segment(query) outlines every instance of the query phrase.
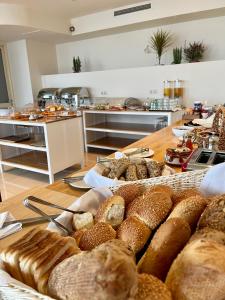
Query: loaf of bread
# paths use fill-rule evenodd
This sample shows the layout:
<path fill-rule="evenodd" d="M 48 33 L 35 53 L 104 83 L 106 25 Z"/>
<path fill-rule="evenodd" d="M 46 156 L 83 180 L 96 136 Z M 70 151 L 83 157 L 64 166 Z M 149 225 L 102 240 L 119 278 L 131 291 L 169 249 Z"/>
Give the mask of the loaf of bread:
<path fill-rule="evenodd" d="M 125 207 L 125 203 L 124 199 L 120 196 L 114 195 L 103 202 L 98 209 L 98 210 L 95 217 L 95 222 L 102 222 L 110 224 L 112 227 L 117 228 L 122 222 L 124 218 Z"/>
<path fill-rule="evenodd" d="M 148 173 L 147 166 L 143 164 L 137 164 L 136 166 L 137 168 L 136 173 L 137 171 L 137 176 L 138 180 L 140 180 L 147 179 L 148 177 Z"/>
<path fill-rule="evenodd" d="M 174 219 L 170 219 L 161 225 L 153 237 L 149 246 L 145 253 L 141 259 L 138 264 L 138 271 L 141 273 L 146 273 L 151 274 L 162 280 L 166 278 L 167 273 L 173 261 L 186 244 L 190 237 L 191 231 L 189 225 L 183 219 L 175 218 Z"/>
<path fill-rule="evenodd" d="M 223 245 L 225 245 L 225 234 L 224 232 L 209 228 L 206 227 L 194 233 L 191 237 L 189 241 L 190 244 L 193 241 L 202 239 L 203 240 L 209 241 L 213 241 Z"/>
<path fill-rule="evenodd" d="M 175 207 L 180 201 L 187 199 L 185 198 L 187 198 L 195 196 L 199 196 L 202 197 L 202 195 L 198 189 L 194 188 L 188 188 L 190 189 L 186 189 L 178 191 L 173 193 L 172 200 Z"/>
<path fill-rule="evenodd" d="M 118 190 L 113 194 L 120 196 L 124 199 L 126 207 L 129 203 L 130 203 L 136 198 L 142 195 L 144 191 L 145 187 L 139 184 L 127 184 L 118 188 Z"/>
<path fill-rule="evenodd" d="M 137 168 L 135 164 L 131 164 L 127 167 L 126 172 L 125 176 L 126 180 L 127 181 L 137 181 L 138 179 L 137 172 Z"/>
<path fill-rule="evenodd" d="M 130 217 L 125 220 L 124 220 L 120 226 L 117 231 L 117 238 L 127 243 L 134 252 L 134 253 L 138 253 L 144 246 L 148 240 L 150 236 L 151 232 L 150 228 L 137 218 L 135 217 Z"/>
<path fill-rule="evenodd" d="M 121 176 L 127 169 L 130 164 L 130 163 L 129 159 L 125 158 L 120 158 L 122 159 L 115 159 L 111 161 L 110 166 L 110 173 L 108 175 L 109 178 L 113 179 L 117 178 L 117 179 L 121 177 Z"/>
<path fill-rule="evenodd" d="M 186 246 L 173 263 L 166 279 L 166 283 L 172 294 L 173 300 L 213 300 L 211 299 L 220 300 L 224 300 L 225 294 L 225 246 L 213 241 L 209 241 L 202 239 L 197 239 Z"/>
<path fill-rule="evenodd" d="M 195 197 L 195 196 L 186 199 L 178 203 L 170 214 L 168 218 L 168 219 L 173 218 L 181 218 L 185 220 L 190 226 L 193 231 L 195 229 L 199 219 L 206 206 L 206 203 L 204 199 L 200 197 Z"/>
<path fill-rule="evenodd" d="M 94 224 L 94 219 L 92 213 L 88 212 L 81 214 L 75 213 L 73 216 L 73 220 L 72 225 L 75 230 L 87 229 L 91 228 Z"/>
<path fill-rule="evenodd" d="M 171 293 L 165 284 L 157 278 L 151 275 L 142 273 L 144 274 L 138 274 L 138 291 L 135 297 L 135 300 L 172 300 L 172 298 Z"/>
<path fill-rule="evenodd" d="M 99 300 L 122 300 L 133 299 L 137 291 L 138 276 L 137 275 L 136 267 L 132 253 L 122 241 L 114 240 L 101 245 L 89 252 L 83 252 L 70 258 L 65 260 L 56 267 L 52 272 L 48 283 L 49 289 L 49 293 L 54 299 L 69 300 L 82 300 L 86 299 Z"/>
<path fill-rule="evenodd" d="M 172 197 L 173 193 L 173 189 L 169 186 L 165 185 L 153 185 L 155 186 L 147 187 L 144 193 L 144 196 L 146 196 L 150 195 L 155 192 L 164 192 L 171 197 Z"/>
<path fill-rule="evenodd" d="M 95 248 L 97 246 L 108 241 L 116 238 L 116 231 L 112 228 L 110 224 L 104 223 L 99 222 L 89 229 L 83 232 L 82 236 L 80 238 L 79 246 L 81 250 L 91 250 Z"/>
<path fill-rule="evenodd" d="M 160 162 L 160 163 L 156 161 L 152 160 L 146 163 L 148 171 L 149 177 L 149 178 L 158 177 L 162 175 L 162 172 L 165 165 L 163 162 Z"/>
<path fill-rule="evenodd" d="M 222 195 L 217 197 L 206 207 L 199 221 L 198 225 L 198 229 L 203 229 L 201 228 L 207 227 L 221 231 L 225 232 L 225 195 Z"/>
<path fill-rule="evenodd" d="M 131 203 L 127 209 L 127 217 L 131 217 L 132 216 L 136 217 L 146 224 L 151 230 L 153 230 L 166 218 L 170 211 L 172 207 L 172 203 L 171 199 L 167 194 L 159 192 L 157 192 L 152 194 L 145 197 L 141 196 L 137 198 Z"/>

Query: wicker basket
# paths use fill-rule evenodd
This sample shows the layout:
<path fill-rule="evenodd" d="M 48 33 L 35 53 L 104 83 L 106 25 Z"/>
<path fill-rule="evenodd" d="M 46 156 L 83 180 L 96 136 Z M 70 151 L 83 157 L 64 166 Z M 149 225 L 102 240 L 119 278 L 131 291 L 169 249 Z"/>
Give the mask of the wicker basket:
<path fill-rule="evenodd" d="M 188 188 L 199 188 L 202 181 L 207 171 L 208 170 L 203 170 L 199 171 L 195 171 L 184 173 L 178 173 L 174 175 L 157 177 L 158 178 L 153 178 L 140 181 L 140 179 L 136 184 L 143 184 L 147 186 L 152 186 L 158 184 L 165 184 L 170 186 L 177 191 L 182 190 Z M 13 283 L 6 286 L 1 286 L 1 276 L 0 279 L 0 299 L 7 300 L 47 300 L 52 300 L 54 299 L 43 295 L 28 288 L 27 289 L 20 286 L 18 281 L 18 285 Z M 110 188 L 112 192 L 116 191 L 121 185 Z M 126 183 L 122 185 L 126 185 Z"/>

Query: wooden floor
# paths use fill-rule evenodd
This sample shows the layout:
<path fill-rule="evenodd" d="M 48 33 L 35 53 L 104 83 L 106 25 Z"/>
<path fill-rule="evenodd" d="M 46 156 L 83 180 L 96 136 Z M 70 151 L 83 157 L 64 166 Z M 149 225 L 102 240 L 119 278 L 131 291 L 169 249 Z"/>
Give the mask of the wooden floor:
<path fill-rule="evenodd" d="M 0 172 L 0 189 L 3 201 L 8 198 L 12 197 L 29 189 L 34 188 L 40 186 L 45 186 L 49 184 L 48 180 L 48 176 L 24 170 L 16 169 L 10 169 L 12 170 L 6 171 L 2 174 Z M 99 151 L 92 153 L 85 153 L 85 166 L 91 167 L 95 164 L 97 155 L 104 156 L 110 154 L 108 153 Z M 74 166 L 70 168 L 55 175 L 55 179 L 58 180 L 75 172 L 75 171 L 79 171 L 79 166 Z"/>

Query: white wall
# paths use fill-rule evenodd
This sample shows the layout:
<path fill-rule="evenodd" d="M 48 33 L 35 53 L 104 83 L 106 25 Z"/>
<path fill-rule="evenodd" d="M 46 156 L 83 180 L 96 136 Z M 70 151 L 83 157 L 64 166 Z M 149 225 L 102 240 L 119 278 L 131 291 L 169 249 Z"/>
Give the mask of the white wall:
<path fill-rule="evenodd" d="M 33 101 L 32 87 L 30 73 L 28 58 L 26 40 L 21 40 L 13 42 L 7 44 L 8 60 L 9 60 L 10 72 L 12 83 L 14 99 L 14 103 L 17 108 L 19 108 L 29 103 L 32 103 Z"/>
<path fill-rule="evenodd" d="M 145 54 L 144 50 L 151 35 L 158 28 L 152 28 L 117 34 L 62 44 L 56 46 L 57 51 L 58 69 L 59 73 L 66 73 L 72 71 L 72 60 L 73 56 L 80 56 L 83 64 L 82 71 L 91 71 L 113 69 L 148 66 L 156 64 L 155 53 Z M 162 26 L 163 29 L 170 30 L 174 35 L 174 47 L 184 45 L 185 41 L 202 41 L 206 44 L 207 48 L 206 54 L 204 60 L 220 60 L 225 59 L 225 17 L 219 17 L 215 18 L 203 19 L 200 20 L 174 24 L 172 25 Z M 172 48 L 163 58 L 162 63 L 170 64 L 172 60 Z"/>

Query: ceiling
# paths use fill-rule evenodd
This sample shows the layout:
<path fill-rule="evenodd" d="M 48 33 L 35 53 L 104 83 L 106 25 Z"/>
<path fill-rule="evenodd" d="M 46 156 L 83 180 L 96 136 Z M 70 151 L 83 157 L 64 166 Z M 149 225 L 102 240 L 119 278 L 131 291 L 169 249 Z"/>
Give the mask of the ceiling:
<path fill-rule="evenodd" d="M 54 14 L 63 18 L 68 18 L 70 19 L 76 17 L 94 13 L 105 10 L 128 5 L 136 3 L 143 2 L 143 0 L 0 0 L 0 3 L 17 4 L 22 4 L 29 8 L 33 10 L 40 11 L 46 14 L 47 13 Z"/>

